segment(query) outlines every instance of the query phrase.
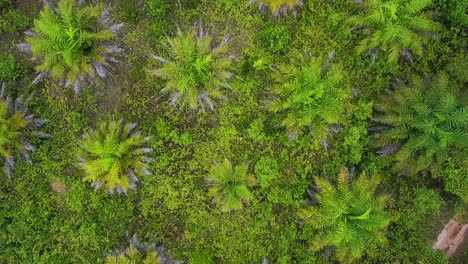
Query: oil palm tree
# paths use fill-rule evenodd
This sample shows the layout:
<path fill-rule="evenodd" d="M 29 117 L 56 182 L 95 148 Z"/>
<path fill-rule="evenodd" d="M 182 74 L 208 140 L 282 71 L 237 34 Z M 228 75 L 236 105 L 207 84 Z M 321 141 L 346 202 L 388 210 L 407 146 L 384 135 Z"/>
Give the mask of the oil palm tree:
<path fill-rule="evenodd" d="M 97 130 L 91 130 L 83 135 L 83 139 L 80 146 L 79 156 L 80 164 L 83 168 L 86 174 L 84 181 L 91 182 L 94 187 L 98 189 L 104 185 L 111 193 L 127 193 L 127 189 L 136 189 L 137 174 L 143 174 L 147 175 L 151 174 L 148 168 L 148 163 L 153 160 L 145 154 L 150 153 L 152 149 L 145 146 L 150 137 L 143 137 L 140 132 L 132 132 L 137 125 L 134 123 L 124 125 L 122 120 L 118 121 L 103 122 L 98 125 Z"/>
<path fill-rule="evenodd" d="M 318 142 L 324 140 L 329 132 L 330 126 L 342 124 L 344 120 L 344 112 L 351 93 L 344 78 L 344 74 L 340 66 L 336 64 L 330 64 L 328 59 L 324 64 L 324 60 L 320 58 L 311 58 L 307 55 L 297 61 L 293 61 L 289 64 L 280 66 L 275 75 L 278 84 L 272 90 L 276 97 L 267 107 L 271 111 L 280 113 L 284 116 L 280 124 L 287 129 L 288 136 L 292 140 L 307 130 L 311 130 L 314 134 Z"/>
<path fill-rule="evenodd" d="M 48 122 L 45 119 L 37 118 L 33 115 L 28 113 L 27 104 L 32 99 L 32 95 L 26 99 L 19 97 L 14 100 L 12 98 L 4 96 L 6 85 L 4 82 L 0 92 L 0 154 L 4 161 L 4 171 L 10 176 L 14 170 L 15 164 L 15 156 L 20 155 L 29 163 L 32 163 L 29 153 L 34 151 L 34 147 L 29 143 L 29 138 L 34 137 L 44 138 L 51 135 L 36 130 Z"/>
<path fill-rule="evenodd" d="M 259 9 L 262 11 L 269 9 L 275 16 L 278 15 L 286 13 L 291 10 L 294 10 L 295 7 L 300 6 L 304 3 L 303 2 L 302 0 L 252 0 L 247 4 L 249 5 L 253 4 L 257 4 L 259 5 Z"/>
<path fill-rule="evenodd" d="M 256 184 L 256 180 L 252 175 L 248 173 L 248 166 L 245 164 L 241 164 L 233 167 L 229 160 L 225 159 L 222 163 L 213 165 L 210 170 L 210 175 L 207 181 L 211 186 L 209 189 L 208 194 L 213 197 L 216 203 L 220 204 L 222 211 L 227 212 L 233 210 L 238 210 L 243 208 L 243 203 L 253 199 L 253 193 L 248 189 Z"/>
<path fill-rule="evenodd" d="M 393 63 L 397 62 L 401 54 L 412 59 L 411 53 L 422 55 L 424 46 L 430 38 L 435 38 L 434 32 L 441 28 L 440 24 L 433 22 L 430 18 L 428 13 L 423 10 L 432 4 L 432 0 L 365 0 L 364 5 L 365 10 L 363 14 L 351 17 L 346 21 L 353 27 L 366 30 L 369 34 L 360 43 L 357 47 L 357 52 L 361 54 L 369 50 L 382 50 L 388 54 L 388 60 Z"/>
<path fill-rule="evenodd" d="M 390 215 L 384 210 L 389 200 L 389 196 L 384 195 L 376 197 L 374 193 L 379 183 L 378 177 L 369 177 L 363 172 L 356 181 L 351 182 L 347 179 L 351 176 L 345 168 L 339 173 L 336 186 L 324 178 L 316 177 L 315 181 L 318 191 L 315 197 L 318 205 L 309 207 L 302 209 L 298 212 L 299 217 L 304 220 L 306 225 L 310 225 L 315 230 L 315 234 L 310 242 L 310 247 L 312 251 L 317 251 L 329 246 L 335 247 L 336 256 L 341 263 L 351 263 L 361 258 L 363 254 L 367 254 L 371 255 L 376 253 L 379 247 L 383 246 L 386 242 L 386 229 L 391 220 Z"/>
<path fill-rule="evenodd" d="M 34 20 L 34 26 L 32 31 L 27 31 L 26 43 L 22 43 L 17 46 L 24 51 L 31 52 L 35 59 L 41 63 L 36 67 L 38 74 L 33 83 L 39 82 L 46 77 L 51 76 L 62 84 L 68 86 L 73 85 L 75 92 L 81 90 L 81 83 L 88 77 L 98 76 L 104 79 L 108 74 L 108 61 L 117 61 L 112 55 L 122 51 L 116 46 L 106 44 L 108 40 L 121 28 L 122 24 L 109 25 L 109 8 L 104 8 L 103 4 L 98 4 L 94 6 L 83 6 L 74 0 L 64 0 L 59 2 L 57 7 L 53 6 L 48 0 L 38 19 Z"/>
<path fill-rule="evenodd" d="M 160 264 L 163 262 L 159 255 L 157 250 L 155 244 L 151 244 L 140 242 L 135 233 L 129 241 L 129 246 L 124 250 L 117 250 L 112 254 L 105 258 L 105 264 Z"/>
<path fill-rule="evenodd" d="M 178 102 L 188 103 L 192 109 L 200 107 L 204 110 L 204 105 L 208 105 L 213 110 L 213 104 L 212 99 L 218 99 L 222 97 L 221 88 L 230 88 L 227 80 L 234 75 L 228 71 L 231 67 L 231 61 L 227 54 L 227 45 L 228 39 L 227 35 L 217 46 L 212 46 L 212 40 L 203 28 L 200 23 L 196 30 L 185 34 L 179 30 L 175 38 L 168 38 L 168 42 L 171 48 L 170 52 L 171 58 L 167 59 L 153 55 L 153 57 L 163 63 L 162 67 L 152 72 L 155 75 L 167 81 L 161 92 L 172 94 L 170 101 L 173 106 Z"/>
<path fill-rule="evenodd" d="M 407 174 L 415 174 L 419 172 L 429 172 L 435 177 L 440 176 L 447 160 L 458 152 L 462 155 L 463 151 L 467 151 L 468 143 L 468 108 L 457 101 L 457 97 L 448 90 L 448 79 L 445 74 L 441 74 L 432 79 L 425 79 L 414 76 L 409 85 L 398 84 L 396 90 L 376 104 L 377 116 L 373 119 L 384 126 L 373 128 L 378 131 L 373 134 L 374 140 L 373 145 L 381 149 L 377 152 L 383 156 L 391 154 L 396 163 L 396 168 Z"/>
<path fill-rule="evenodd" d="M 152 251 L 145 253 L 147 254 L 143 254 L 132 246 L 131 246 L 124 252 L 122 252 L 114 256 L 109 256 L 105 258 L 105 263 L 108 264 L 161 264 L 161 262 L 156 251 Z"/>

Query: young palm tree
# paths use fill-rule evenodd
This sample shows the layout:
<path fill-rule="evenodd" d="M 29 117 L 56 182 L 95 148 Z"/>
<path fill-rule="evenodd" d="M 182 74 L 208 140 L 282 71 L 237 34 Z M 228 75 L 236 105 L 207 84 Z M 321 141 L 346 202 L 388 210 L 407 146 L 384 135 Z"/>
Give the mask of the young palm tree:
<path fill-rule="evenodd" d="M 161 262 L 156 251 L 152 251 L 148 252 L 145 254 L 140 253 L 139 251 L 132 246 L 131 246 L 124 252 L 122 252 L 115 256 L 109 256 L 105 258 L 105 263 L 108 264 L 161 264 Z"/>
<path fill-rule="evenodd" d="M 130 244 L 128 248 L 123 251 L 117 249 L 114 254 L 110 255 L 105 258 L 105 264 L 161 264 L 162 262 L 156 249 L 154 244 L 149 244 L 140 242 L 136 236 L 136 234 L 129 240 Z"/>
<path fill-rule="evenodd" d="M 109 9 L 100 4 L 93 6 L 82 6 L 74 0 L 64 0 L 59 2 L 57 8 L 48 3 L 41 12 L 39 18 L 34 21 L 33 31 L 27 31 L 27 42 L 17 45 L 21 49 L 30 52 L 40 63 L 36 68 L 39 74 L 32 83 L 37 83 L 46 77 L 51 76 L 66 86 L 73 85 L 76 93 L 81 89 L 81 82 L 87 77 L 93 77 L 97 74 L 101 79 L 107 76 L 108 61 L 116 61 L 112 54 L 121 52 L 121 49 L 115 46 L 104 44 L 121 28 L 122 24 L 109 25 Z"/>
<path fill-rule="evenodd" d="M 231 87 L 226 81 L 234 75 L 228 71 L 232 65 L 227 53 L 226 43 L 229 41 L 227 37 L 216 46 L 212 47 L 212 40 L 203 29 L 201 25 L 198 25 L 198 32 L 191 32 L 184 35 L 180 30 L 175 38 L 169 38 L 168 41 L 171 47 L 171 60 L 153 55 L 154 58 L 162 62 L 163 66 L 152 73 L 167 81 L 161 92 L 172 93 L 170 101 L 173 106 L 177 102 L 187 103 L 193 108 L 200 106 L 204 111 L 204 104 L 207 104 L 213 110 L 213 104 L 211 98 L 221 98 L 222 94 L 219 89 Z"/>
<path fill-rule="evenodd" d="M 319 177 L 314 178 L 319 191 L 316 195 L 316 199 L 319 205 L 306 208 L 299 211 L 298 213 L 301 218 L 305 220 L 306 225 L 310 225 L 316 232 L 310 243 L 311 250 L 317 251 L 329 246 L 335 247 L 336 256 L 341 263 L 350 263 L 358 259 L 364 254 L 375 254 L 379 247 L 383 246 L 386 242 L 386 228 L 389 224 L 392 218 L 384 211 L 385 207 L 389 200 L 389 196 L 381 196 L 375 197 L 374 193 L 380 181 L 376 177 L 370 178 L 363 172 L 355 182 L 348 182 L 349 172 L 345 169 L 340 172 L 337 181 L 337 185 L 335 186 L 327 180 Z"/>
<path fill-rule="evenodd" d="M 208 194 L 213 197 L 215 202 L 220 204 L 222 211 L 227 212 L 231 210 L 238 210 L 243 208 L 243 202 L 249 202 L 253 197 L 253 195 L 248 188 L 256 184 L 256 180 L 252 175 L 248 174 L 248 165 L 243 164 L 233 167 L 229 160 L 225 159 L 223 163 L 213 165 L 210 171 L 210 177 L 206 180 L 212 185 L 209 189 Z"/>
<path fill-rule="evenodd" d="M 26 99 L 20 97 L 14 100 L 9 97 L 4 97 L 6 86 L 3 82 L 0 94 L 0 154 L 3 159 L 4 157 L 4 171 L 10 176 L 14 170 L 15 164 L 15 155 L 20 154 L 27 162 L 32 163 L 29 154 L 30 152 L 34 151 L 34 148 L 29 142 L 28 138 L 33 137 L 43 138 L 51 135 L 44 133 L 35 130 L 47 123 L 47 120 L 33 117 L 35 116 L 28 113 L 27 104 L 32 98 L 32 96 Z"/>
<path fill-rule="evenodd" d="M 123 120 L 99 123 L 97 130 L 91 130 L 83 135 L 83 139 L 81 143 L 79 160 L 81 165 L 86 173 L 86 177 L 82 180 L 91 182 L 94 187 L 98 189 L 103 185 L 112 193 L 127 193 L 127 189 L 136 189 L 137 174 L 142 174 L 149 175 L 148 163 L 153 159 L 145 155 L 153 150 L 144 146 L 150 137 L 143 137 L 139 131 L 134 133 L 135 123 L 123 125 Z"/>
<path fill-rule="evenodd" d="M 415 174 L 422 171 L 429 171 L 435 177 L 441 175 L 444 166 L 449 157 L 454 155 L 458 151 L 468 150 L 468 107 L 461 105 L 457 100 L 456 96 L 447 90 L 448 86 L 447 76 L 442 74 L 437 76 L 432 81 L 414 77 L 409 86 L 399 86 L 390 96 L 386 96 L 380 103 L 376 104 L 376 110 L 381 113 L 374 119 L 385 126 L 376 129 L 374 145 L 382 149 L 377 152 L 383 155 L 392 154 L 397 168 L 408 174 Z"/>
<path fill-rule="evenodd" d="M 354 27 L 367 29 L 371 34 L 364 38 L 357 47 L 357 52 L 361 54 L 366 51 L 371 50 L 382 50 L 388 54 L 388 58 L 390 62 L 395 63 L 401 55 L 412 58 L 410 51 L 420 56 L 423 52 L 423 45 L 431 38 L 435 38 L 434 34 L 441 26 L 437 23 L 432 21 L 427 13 L 422 11 L 432 3 L 432 0 L 366 0 L 364 4 L 366 10 L 364 14 L 359 15 L 349 18 L 347 22 Z"/>
<path fill-rule="evenodd" d="M 330 125 L 335 125 L 342 124 L 344 120 L 344 113 L 350 93 L 350 92 L 344 79 L 344 75 L 339 65 L 329 64 L 329 59 L 324 64 L 322 59 L 310 59 L 308 56 L 306 59 L 302 58 L 299 62 L 293 62 L 287 65 L 281 65 L 276 75 L 277 82 L 280 84 L 272 90 L 278 96 L 268 107 L 270 111 L 283 113 L 284 117 L 281 123 L 286 129 L 291 141 L 304 132 L 305 129 L 311 129 L 318 143 L 325 139 L 329 131 Z"/>
<path fill-rule="evenodd" d="M 278 15 L 286 13 L 290 10 L 294 10 L 295 6 L 299 6 L 303 5 L 302 0 L 252 0 L 247 4 L 249 5 L 253 4 L 257 4 L 259 5 L 259 9 L 262 11 L 269 9 L 275 16 Z"/>

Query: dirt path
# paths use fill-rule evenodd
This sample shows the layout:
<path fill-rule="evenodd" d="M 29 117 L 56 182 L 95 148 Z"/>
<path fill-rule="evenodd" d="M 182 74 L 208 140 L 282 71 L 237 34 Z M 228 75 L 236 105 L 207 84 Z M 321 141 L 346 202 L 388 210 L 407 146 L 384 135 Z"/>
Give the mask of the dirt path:
<path fill-rule="evenodd" d="M 459 223 L 455 220 L 451 219 L 445 226 L 438 236 L 436 241 L 434 242 L 433 247 L 435 249 L 439 249 L 444 251 L 447 253 L 447 257 L 450 258 L 460 253 L 463 255 L 464 250 L 466 250 L 468 245 L 468 224 Z"/>

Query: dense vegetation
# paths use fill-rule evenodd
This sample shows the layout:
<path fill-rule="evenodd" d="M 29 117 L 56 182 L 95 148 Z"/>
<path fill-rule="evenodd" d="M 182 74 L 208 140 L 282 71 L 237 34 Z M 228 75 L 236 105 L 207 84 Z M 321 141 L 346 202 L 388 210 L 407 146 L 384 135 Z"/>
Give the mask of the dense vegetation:
<path fill-rule="evenodd" d="M 451 260 L 430 245 L 450 217 L 466 223 L 468 195 L 468 57 L 466 53 L 468 29 L 468 2 L 456 0 L 377 0 L 349 1 L 309 0 L 69 0 L 22 1 L 0 0 L 0 152 L 2 159 L 0 190 L 0 263 L 62 264 L 67 263 L 191 263 L 195 264 L 228 263 L 464 263 L 468 257 L 462 248 Z"/>

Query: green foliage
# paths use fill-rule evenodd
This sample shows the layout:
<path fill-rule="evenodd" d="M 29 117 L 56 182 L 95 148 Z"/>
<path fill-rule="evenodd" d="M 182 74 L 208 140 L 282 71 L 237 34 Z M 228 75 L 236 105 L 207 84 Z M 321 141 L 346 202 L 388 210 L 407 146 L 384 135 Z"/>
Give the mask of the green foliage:
<path fill-rule="evenodd" d="M 153 33 L 157 36 L 163 36 L 165 29 L 169 27 L 169 22 L 165 19 L 168 12 L 168 10 L 170 6 L 167 1 L 163 0 L 145 0 L 144 5 L 145 3 L 145 9 L 147 10 L 151 17 L 154 21 L 151 23 L 150 28 Z"/>
<path fill-rule="evenodd" d="M 216 203 L 220 204 L 222 211 L 227 212 L 233 210 L 238 210 L 243 208 L 243 203 L 246 203 L 253 199 L 253 193 L 248 189 L 256 184 L 256 179 L 248 173 L 248 166 L 244 164 L 238 165 L 233 168 L 232 163 L 226 159 L 220 164 L 216 164 L 211 167 L 208 182 L 211 186 L 209 189 L 208 194 L 213 197 Z"/>
<path fill-rule="evenodd" d="M 4 13 L 0 13 L 0 33 L 7 32 L 14 32 L 18 30 L 26 29 L 30 24 L 30 19 L 22 13 L 16 10 L 10 10 Z M 1 8 L 1 4 L 0 2 L 0 6 Z"/>
<path fill-rule="evenodd" d="M 284 116 L 281 122 L 282 126 L 286 127 L 289 138 L 294 139 L 305 132 L 305 130 L 310 130 L 313 134 L 315 142 L 319 142 L 326 138 L 329 131 L 330 125 L 334 125 L 343 124 L 345 120 L 344 114 L 350 94 L 343 72 L 340 66 L 336 64 L 329 64 L 329 60 L 324 63 L 321 58 L 306 58 L 296 62 L 280 66 L 276 76 L 277 85 L 271 90 L 278 96 L 274 100 L 268 107 L 271 111 L 280 113 Z"/>
<path fill-rule="evenodd" d="M 362 159 L 362 155 L 365 151 L 367 146 L 368 140 L 368 130 L 367 123 L 368 119 L 372 116 L 372 102 L 366 103 L 360 101 L 357 105 L 353 112 L 353 117 L 354 121 L 350 127 L 346 129 L 343 145 L 345 151 L 344 152 L 348 158 L 347 163 L 354 165 L 359 163 Z"/>
<path fill-rule="evenodd" d="M 299 216 L 316 231 L 310 242 L 310 248 L 314 251 L 320 250 L 328 246 L 334 246 L 338 260 L 342 263 L 351 263 L 362 257 L 363 254 L 374 255 L 377 253 L 379 248 L 386 244 L 386 228 L 390 223 L 391 217 L 385 210 L 390 197 L 385 195 L 377 196 L 373 195 L 379 183 L 377 176 L 370 178 L 363 172 L 356 181 L 349 182 L 349 174 L 347 170 L 343 170 L 338 176 L 337 182 L 337 186 L 335 186 L 327 180 L 319 177 L 314 178 L 320 193 L 315 195 L 319 206 L 310 206 L 299 211 Z"/>
<path fill-rule="evenodd" d="M 270 185 L 272 181 L 273 181 L 279 177 L 279 166 L 276 160 L 270 157 L 262 157 L 255 165 L 254 170 L 260 186 L 263 188 L 268 188 Z"/>
<path fill-rule="evenodd" d="M 19 74 L 17 65 L 14 57 L 10 54 L 3 54 L 5 55 L 0 55 L 0 82 L 6 80 L 14 80 L 18 78 L 20 74 Z"/>
<path fill-rule="evenodd" d="M 141 132 L 132 132 L 137 125 L 134 123 L 123 125 L 122 120 L 99 123 L 97 130 L 91 130 L 83 135 L 79 153 L 81 164 L 86 174 L 84 181 L 92 182 L 95 187 L 99 188 L 103 185 L 111 192 L 126 193 L 128 189 L 136 189 L 137 175 L 144 174 L 150 174 L 148 167 L 148 163 L 152 160 L 145 155 L 153 150 L 152 149 L 144 147 L 149 138 L 141 136 Z"/>
<path fill-rule="evenodd" d="M 265 133 L 264 132 L 264 126 L 263 124 L 264 120 L 259 118 L 260 119 L 256 119 L 252 122 L 247 130 L 247 132 L 250 138 L 257 142 L 261 143 L 267 138 Z"/>
<path fill-rule="evenodd" d="M 11 2 L 11 0 L 0 0 L 0 8 L 5 8 L 5 9 L 10 6 Z"/>
<path fill-rule="evenodd" d="M 388 179 L 391 183 L 386 185 L 393 190 L 393 194 L 396 198 L 394 203 L 391 204 L 391 209 L 397 211 L 398 219 L 389 227 L 388 234 L 389 247 L 382 251 L 375 257 L 364 262 L 376 264 L 385 263 L 428 263 L 449 264 L 444 252 L 432 249 L 431 239 L 428 239 L 428 233 L 432 237 L 436 236 L 433 231 L 439 231 L 441 227 L 434 228 L 440 220 L 440 210 L 445 207 L 442 198 L 437 191 L 432 190 L 425 187 L 426 181 L 422 181 L 421 178 L 404 177 L 394 178 Z"/>
<path fill-rule="evenodd" d="M 115 256 L 110 256 L 106 257 L 105 262 L 107 264 L 160 264 L 161 262 L 156 251 L 150 251 L 143 254 L 141 252 L 131 245 L 125 252 L 120 253 Z"/>
<path fill-rule="evenodd" d="M 467 14 L 468 7 L 468 3 L 465 1 L 449 0 L 445 0 L 447 1 L 442 1 L 440 2 L 444 4 L 444 10 L 446 13 L 446 18 L 448 18 L 451 23 L 450 25 L 453 27 L 457 27 L 461 29 L 466 28 L 468 25 L 468 12 Z"/>
<path fill-rule="evenodd" d="M 445 190 L 457 195 L 465 202 L 468 202 L 468 158 L 465 154 L 465 156 L 460 156 L 448 159 L 448 165 L 443 174 L 443 177 L 445 185 Z"/>
<path fill-rule="evenodd" d="M 259 4 L 261 9 L 267 8 L 270 9 L 273 14 L 276 15 L 280 14 L 285 13 L 289 10 L 291 10 L 298 6 L 302 5 L 302 0 L 255 0 L 252 2 L 255 2 Z"/>
<path fill-rule="evenodd" d="M 34 25 L 33 29 L 37 35 L 27 37 L 27 41 L 31 46 L 31 50 L 34 56 L 41 56 L 41 64 L 36 67 L 36 70 L 40 72 L 48 72 L 56 79 L 66 78 L 73 83 L 82 76 L 86 74 L 95 75 L 95 69 L 93 63 L 101 63 L 106 61 L 106 48 L 102 45 L 103 41 L 108 40 L 112 35 L 111 31 L 104 29 L 100 29 L 99 19 L 103 11 L 103 5 L 99 4 L 92 6 L 79 6 L 75 0 L 66 0 L 59 2 L 57 12 L 46 5 L 40 14 L 39 19 L 34 20 Z"/>
<path fill-rule="evenodd" d="M 231 87 L 225 82 L 233 75 L 228 71 L 231 67 L 231 62 L 227 55 L 226 38 L 215 47 L 211 47 L 212 39 L 204 33 L 201 24 L 198 33 L 192 32 L 185 34 L 179 31 L 176 37 L 167 39 L 171 47 L 171 59 L 169 60 L 156 56 L 153 57 L 163 63 L 163 66 L 152 73 L 166 81 L 166 83 L 161 92 L 172 93 L 171 104 L 178 102 L 187 103 L 193 108 L 197 108 L 206 104 L 213 110 L 213 105 L 211 98 L 219 99 L 223 96 L 218 88 L 225 87 Z"/>
<path fill-rule="evenodd" d="M 458 151 L 466 151 L 468 144 L 468 108 L 459 104 L 456 96 L 447 90 L 449 85 L 446 75 L 438 75 L 432 81 L 414 77 L 410 85 L 398 87 L 391 95 L 376 105 L 376 110 L 380 112 L 375 119 L 388 128 L 374 134 L 374 145 L 381 148 L 378 152 L 383 155 L 391 154 L 396 163 L 396 168 L 407 174 L 415 174 L 421 171 L 430 171 L 433 177 L 440 176 L 445 164 L 449 157 Z"/>
<path fill-rule="evenodd" d="M 258 37 L 266 48 L 270 51 L 276 53 L 283 53 L 288 50 L 289 38 L 289 32 L 287 27 L 280 25 L 269 25 L 262 30 L 258 33 Z"/>
<path fill-rule="evenodd" d="M 429 14 L 422 11 L 432 4 L 432 0 L 366 0 L 364 5 L 366 9 L 363 14 L 351 17 L 347 21 L 348 24 L 355 27 L 362 27 L 369 30 L 370 34 L 363 39 L 357 47 L 358 54 L 362 54 L 370 49 L 380 49 L 387 53 L 389 62 L 396 63 L 404 50 L 408 50 L 420 56 L 423 54 L 423 47 L 434 33 L 441 28 L 440 24 L 434 22 L 429 18 Z"/>
<path fill-rule="evenodd" d="M 3 83 L 0 95 L 0 155 L 4 160 L 4 168 L 7 174 L 10 176 L 15 166 L 15 156 L 20 154 L 30 163 L 32 162 L 28 154 L 34 150 L 33 146 L 29 143 L 29 138 L 36 136 L 46 136 L 46 134 L 36 131 L 39 128 L 46 123 L 46 120 L 36 118 L 28 113 L 27 104 L 31 98 L 25 99 L 21 98 L 21 97 L 14 100 L 8 97 L 4 98 L 4 96 L 6 85 Z"/>

